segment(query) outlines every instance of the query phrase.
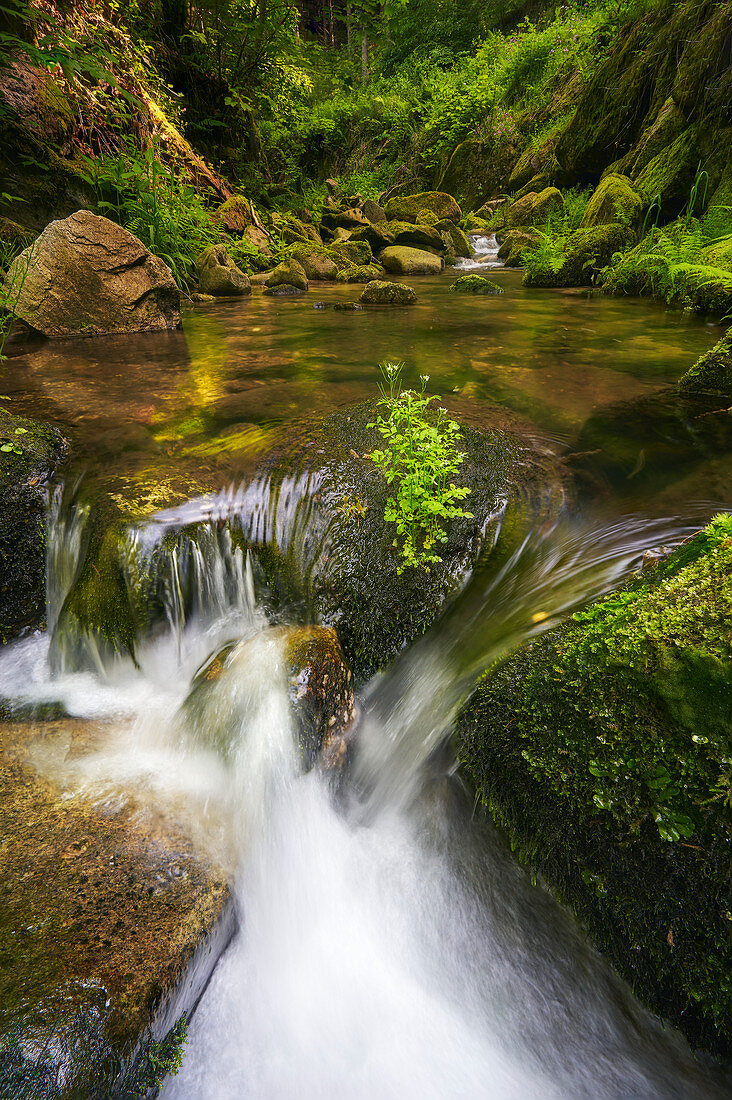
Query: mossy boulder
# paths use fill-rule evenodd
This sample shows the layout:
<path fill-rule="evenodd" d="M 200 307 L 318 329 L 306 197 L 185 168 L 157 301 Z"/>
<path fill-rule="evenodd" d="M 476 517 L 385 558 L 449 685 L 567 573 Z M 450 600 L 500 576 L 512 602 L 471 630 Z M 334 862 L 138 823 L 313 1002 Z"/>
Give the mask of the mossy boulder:
<path fill-rule="evenodd" d="M 253 212 L 251 201 L 243 195 L 236 194 L 232 196 L 220 205 L 213 216 L 213 220 L 224 228 L 228 233 L 241 235 L 247 227 L 255 223 L 255 216 Z"/>
<path fill-rule="evenodd" d="M 364 265 L 354 265 L 344 269 L 338 273 L 337 280 L 340 283 L 368 283 L 381 277 L 383 273 L 382 269 L 378 264 L 372 263 Z"/>
<path fill-rule="evenodd" d="M 247 729 L 253 705 L 258 707 L 260 700 L 252 697 L 252 668 L 261 668 L 264 682 L 276 682 L 279 677 L 287 686 L 291 710 L 304 765 L 310 769 L 318 760 L 330 762 L 345 755 L 347 739 L 355 718 L 352 673 L 345 660 L 333 627 L 311 626 L 272 626 L 237 643 L 230 643 L 209 657 L 195 675 L 180 714 L 184 737 L 192 743 L 214 750 L 224 758 L 232 758 L 241 748 L 242 729 Z"/>
<path fill-rule="evenodd" d="M 508 268 L 522 265 L 525 252 L 530 250 L 539 242 L 539 234 L 529 229 L 511 229 L 501 234 L 498 256 Z"/>
<path fill-rule="evenodd" d="M 371 199 L 365 199 L 361 204 L 361 210 L 370 223 L 375 224 L 380 223 L 387 220 L 387 216 L 384 208 L 375 201 Z"/>
<path fill-rule="evenodd" d="M 561 172 L 555 153 L 556 138 L 549 138 L 539 149 L 535 149 L 531 146 L 525 149 L 514 165 L 507 182 L 507 188 L 509 192 L 514 193 L 524 188 L 532 181 L 539 178 L 547 180 L 547 184 Z"/>
<path fill-rule="evenodd" d="M 723 1055 L 730 1052 L 732 1014 L 729 863 L 731 826 L 725 801 L 732 720 L 732 655 L 729 626 L 732 616 L 732 519 L 721 516 L 691 542 L 539 640 L 521 648 L 486 674 L 456 720 L 462 771 L 496 822 L 506 830 L 514 851 L 571 907 L 596 944 L 652 1009 L 681 1028 L 692 1043 Z"/>
<path fill-rule="evenodd" d="M 554 263 L 540 267 L 533 265 L 524 274 L 524 285 L 549 287 L 590 286 L 597 271 L 608 264 L 613 254 L 627 248 L 633 240 L 633 231 L 627 226 L 618 223 L 578 229 L 565 240 Z"/>
<path fill-rule="evenodd" d="M 614 223 L 634 224 L 638 221 L 642 213 L 644 202 L 641 196 L 635 189 L 630 179 L 621 175 L 609 174 L 602 179 L 590 199 L 580 224 L 581 228 Z"/>
<path fill-rule="evenodd" d="M 648 203 L 660 196 L 660 210 L 665 221 L 680 213 L 689 200 L 690 195 L 702 157 L 698 141 L 696 128 L 689 127 L 651 160 L 635 178 L 636 188 Z"/>
<path fill-rule="evenodd" d="M 196 267 L 200 292 L 218 297 L 247 295 L 252 291 L 248 276 L 237 267 L 224 244 L 218 244 L 209 247 L 197 258 Z"/>
<path fill-rule="evenodd" d="M 392 273 L 404 275 L 432 275 L 441 273 L 443 265 L 442 259 L 433 253 L 410 247 L 394 245 L 384 250 L 379 257 L 380 262 L 386 270 Z"/>
<path fill-rule="evenodd" d="M 10 294 L 14 314 L 35 330 L 48 337 L 85 336 L 180 328 L 180 292 L 168 267 L 127 230 L 86 210 L 80 210 L 64 220 L 52 222 L 28 249 L 15 259 L 5 277 L 5 288 Z"/>
<path fill-rule="evenodd" d="M 236 920 L 227 882 L 227 869 L 212 860 L 179 823 L 181 817 L 130 793 L 100 803 L 79 792 L 78 759 L 108 749 L 108 725 L 66 719 L 39 722 L 0 722 L 0 871 L 4 888 L 0 920 L 0 1095 L 20 1100 L 83 1097 L 135 1097 L 149 1095 L 179 1063 L 187 1019 L 234 932 Z"/>
<path fill-rule="evenodd" d="M 332 231 L 341 228 L 348 230 L 358 229 L 369 225 L 369 220 L 361 210 L 357 208 L 343 209 L 333 209 L 325 208 L 322 213 L 321 222 L 322 226 Z"/>
<path fill-rule="evenodd" d="M 457 224 L 462 218 L 462 212 L 456 200 L 449 194 L 439 191 L 430 191 L 411 195 L 394 197 L 388 200 L 384 208 L 388 220 L 418 223 L 420 211 L 429 211 L 439 220 L 445 219 Z"/>
<path fill-rule="evenodd" d="M 403 246 L 442 253 L 446 250 L 446 245 L 439 231 L 431 226 L 414 224 L 397 221 L 389 221 L 382 226 L 392 237 L 395 245 Z"/>
<path fill-rule="evenodd" d="M 493 281 L 477 274 L 470 274 L 458 278 L 449 288 L 451 292 L 456 292 L 477 295 L 501 295 L 505 292 L 500 285 Z"/>
<path fill-rule="evenodd" d="M 371 247 L 367 240 L 363 239 L 360 240 L 351 238 L 347 241 L 338 241 L 333 243 L 332 247 L 332 251 L 343 257 L 349 263 L 355 265 L 364 266 L 370 264 L 373 259 Z"/>
<path fill-rule="evenodd" d="M 406 284 L 379 280 L 369 281 L 359 299 L 359 302 L 366 305 L 408 305 L 416 303 L 417 299 L 415 291 Z"/>
<path fill-rule="evenodd" d="M 68 443 L 55 428 L 26 418 L 15 416 L 0 407 L 0 487 L 2 502 L 0 506 L 0 643 L 4 643 L 21 633 L 39 627 L 45 618 L 46 606 L 45 570 L 47 526 L 46 494 L 51 480 L 68 448 Z"/>
<path fill-rule="evenodd" d="M 328 248 L 299 243 L 288 247 L 288 256 L 295 260 L 302 268 L 308 281 L 334 281 L 342 265 Z"/>
<path fill-rule="evenodd" d="M 561 211 L 564 206 L 564 200 L 560 191 L 553 187 L 548 187 L 539 192 L 529 192 L 505 209 L 505 224 L 509 227 L 540 226 L 545 224 L 551 214 Z"/>
<path fill-rule="evenodd" d="M 681 378 L 679 384 L 681 390 L 691 393 L 703 393 L 718 394 L 732 398 L 732 332 L 727 332 L 711 350 L 701 357 Z"/>
<path fill-rule="evenodd" d="M 686 119 L 671 95 L 663 104 L 650 125 L 646 127 L 634 147 L 610 170 L 616 173 L 621 173 L 635 180 L 651 160 L 674 142 L 687 127 Z"/>
<path fill-rule="evenodd" d="M 308 291 L 308 281 L 303 266 L 295 259 L 290 257 L 276 266 L 266 279 L 266 286 L 269 291 L 284 286 L 289 286 L 301 292 Z"/>
<path fill-rule="evenodd" d="M 452 521 L 442 552 L 443 561 L 428 571 L 408 569 L 398 576 L 399 555 L 394 546 L 394 526 L 383 519 L 390 486 L 368 455 L 384 443 L 372 423 L 377 412 L 375 401 L 341 411 L 307 428 L 302 438 L 264 464 L 259 478 L 261 507 L 257 516 L 243 516 L 245 538 L 250 532 L 262 541 L 257 553 L 273 592 L 286 605 L 301 600 L 312 622 L 335 626 L 343 650 L 358 680 L 367 678 L 427 629 L 462 586 L 480 553 L 493 545 L 491 520 L 499 501 L 506 501 L 507 512 L 514 517 L 543 509 L 546 484 L 558 475 L 555 461 L 537 453 L 517 435 L 499 430 L 461 429 L 460 448 L 466 456 L 459 473 L 460 483 L 472 489 L 468 502 L 472 517 Z M 298 488 L 283 495 L 279 488 L 283 483 Z"/>
<path fill-rule="evenodd" d="M 361 228 L 354 230 L 349 239 L 351 242 L 366 242 L 374 255 L 378 254 L 382 249 L 394 243 L 394 235 L 386 226 L 386 218 L 377 224 L 370 224 Z"/>
<path fill-rule="evenodd" d="M 440 234 L 447 250 L 453 256 L 465 258 L 469 258 L 472 253 L 467 235 L 460 227 L 447 220 L 441 220 L 435 223 L 434 227 Z"/>

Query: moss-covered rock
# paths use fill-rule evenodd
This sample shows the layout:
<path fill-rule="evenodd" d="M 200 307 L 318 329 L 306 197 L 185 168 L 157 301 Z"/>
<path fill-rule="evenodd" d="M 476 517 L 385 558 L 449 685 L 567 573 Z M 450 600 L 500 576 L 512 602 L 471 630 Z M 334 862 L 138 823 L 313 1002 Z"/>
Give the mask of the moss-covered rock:
<path fill-rule="evenodd" d="M 505 224 L 509 227 L 540 226 L 545 224 L 551 214 L 562 210 L 565 202 L 562 195 L 558 188 L 548 187 L 540 192 L 529 192 L 505 209 Z"/>
<path fill-rule="evenodd" d="M 732 520 L 724 516 L 666 560 L 631 580 L 624 589 L 591 605 L 559 629 L 520 650 L 486 674 L 456 721 L 463 769 L 495 820 L 506 829 L 513 847 L 573 909 L 596 943 L 650 1007 L 682 1028 L 693 1044 L 725 1054 L 730 1048 L 732 1012 L 729 867 L 731 838 L 726 796 L 729 785 L 729 749 L 732 732 Z"/>
<path fill-rule="evenodd" d="M 458 226 L 447 220 L 442 220 L 435 223 L 434 227 L 440 234 L 444 242 L 448 252 L 452 255 L 458 257 L 469 258 L 472 254 L 469 241 L 465 232 Z"/>
<path fill-rule="evenodd" d="M 635 145 L 610 171 L 627 175 L 635 180 L 651 160 L 674 142 L 687 127 L 686 119 L 671 95 L 663 104 L 653 121 L 644 129 Z"/>
<path fill-rule="evenodd" d="M 635 178 L 635 186 L 649 203 L 659 195 L 662 214 L 665 220 L 677 215 L 689 201 L 691 190 L 702 159 L 697 137 L 696 127 L 689 127 L 651 160 Z"/>
<path fill-rule="evenodd" d="M 361 208 L 364 215 L 372 225 L 387 221 L 387 216 L 383 207 L 373 200 L 367 198 L 361 203 Z"/>
<path fill-rule="evenodd" d="M 354 265 L 344 269 L 338 273 L 337 281 L 341 283 L 368 283 L 381 277 L 383 273 L 382 269 L 378 264 L 372 263 L 363 265 Z"/>
<path fill-rule="evenodd" d="M 237 194 L 232 196 L 219 206 L 212 217 L 215 223 L 221 225 L 228 232 L 234 234 L 242 234 L 246 228 L 255 223 L 255 215 L 253 211 L 251 202 L 246 196 Z"/>
<path fill-rule="evenodd" d="M 727 332 L 711 350 L 701 357 L 681 378 L 679 384 L 681 390 L 694 393 L 712 393 L 732 397 L 732 332 Z"/>
<path fill-rule="evenodd" d="M 524 274 L 524 284 L 528 286 L 562 287 L 567 286 L 591 286 L 595 273 L 609 262 L 613 254 L 627 248 L 633 238 L 633 232 L 628 226 L 617 224 L 608 224 L 577 230 L 564 241 L 555 260 L 543 266 L 532 264 Z"/>
<path fill-rule="evenodd" d="M 621 222 L 629 225 L 637 222 L 641 215 L 644 204 L 643 199 L 634 188 L 629 178 L 615 174 L 607 174 L 600 182 L 590 199 L 580 224 L 581 228 Z"/>
<path fill-rule="evenodd" d="M 380 280 L 376 279 L 367 284 L 359 299 L 360 303 L 367 305 L 408 305 L 416 303 L 417 299 L 414 289 L 405 284 Z"/>
<path fill-rule="evenodd" d="M 462 212 L 456 200 L 448 193 L 437 191 L 430 191 L 411 195 L 394 197 L 388 200 L 384 208 L 388 220 L 418 223 L 420 212 L 424 210 L 431 212 L 439 220 L 445 219 L 457 224 L 462 218 Z"/>
<path fill-rule="evenodd" d="M 295 260 L 303 269 L 307 280 L 318 281 L 335 281 L 337 275 L 347 262 L 338 258 L 327 248 L 301 243 L 290 246 L 287 251 L 288 256 Z"/>
<path fill-rule="evenodd" d="M 378 254 L 382 249 L 394 243 L 394 234 L 386 227 L 386 219 L 384 218 L 381 222 L 358 228 L 351 233 L 350 241 L 367 243 L 374 255 Z"/>
<path fill-rule="evenodd" d="M 266 279 L 266 288 L 272 290 L 284 286 L 289 286 L 301 292 L 308 291 L 308 281 L 303 266 L 295 259 L 290 257 L 276 266 Z"/>
<path fill-rule="evenodd" d="M 354 265 L 363 266 L 370 264 L 373 259 L 371 247 L 368 241 L 364 239 L 359 240 L 351 238 L 347 241 L 338 241 L 333 243 L 332 247 L 332 251 L 343 257 L 349 263 Z"/>
<path fill-rule="evenodd" d="M 445 243 L 439 231 L 431 226 L 421 225 L 395 221 L 390 221 L 383 224 L 383 229 L 389 232 L 393 239 L 395 245 L 443 253 L 446 249 Z"/>
<path fill-rule="evenodd" d="M 498 252 L 498 256 L 504 263 L 508 267 L 520 266 L 523 261 L 524 254 L 535 246 L 539 240 L 539 234 L 529 229 L 512 229 L 502 233 Z"/>
<path fill-rule="evenodd" d="M 449 288 L 451 292 L 456 292 L 477 295 L 500 295 L 504 293 L 503 288 L 495 282 L 483 276 L 475 274 L 470 274 L 458 278 Z"/>
<path fill-rule="evenodd" d="M 460 588 L 482 550 L 493 543 L 490 520 L 499 501 L 506 500 L 510 515 L 542 507 L 540 490 L 557 470 L 553 461 L 531 450 L 519 437 L 499 430 L 462 429 L 460 447 L 466 457 L 460 468 L 460 483 L 470 487 L 469 508 L 473 516 L 452 522 L 442 551 L 443 561 L 427 572 L 410 568 L 398 576 L 399 555 L 394 546 L 394 527 L 383 519 L 390 486 L 368 455 L 383 444 L 377 429 L 368 427 L 377 412 L 373 402 L 342 411 L 308 428 L 303 437 L 262 469 L 264 513 L 252 526 L 253 532 L 264 532 L 258 555 L 273 590 L 283 602 L 302 601 L 312 621 L 335 626 L 344 652 L 356 676 L 362 680 L 387 664 L 403 646 L 423 633 Z M 290 487 L 284 497 L 278 487 L 283 484 Z"/>
<path fill-rule="evenodd" d="M 22 1100 L 112 1096 L 129 1098 L 147 1095 L 179 1061 L 184 1025 L 236 926 L 224 868 L 214 863 L 159 806 L 140 805 L 130 794 L 99 805 L 85 799 L 74 789 L 73 767 L 80 756 L 102 750 L 109 732 L 103 725 L 69 720 L 0 724 L 0 870 L 3 886 L 0 933 L 0 1095 Z"/>
<path fill-rule="evenodd" d="M 441 273 L 443 265 L 442 258 L 433 253 L 410 247 L 393 245 L 384 250 L 379 257 L 380 262 L 387 271 L 397 274 L 406 275 L 432 275 Z"/>
<path fill-rule="evenodd" d="M 45 617 L 45 564 L 47 523 L 45 498 L 49 482 L 68 448 L 68 444 L 56 429 L 26 418 L 15 416 L 0 407 L 0 580 L 0 643 L 6 642 L 20 633 L 40 626 Z"/>
<path fill-rule="evenodd" d="M 332 231 L 341 228 L 348 230 L 358 229 L 369 225 L 369 221 L 362 211 L 357 208 L 343 209 L 329 209 L 327 208 L 323 210 L 321 221 L 322 226 Z"/>
<path fill-rule="evenodd" d="M 243 296 L 252 292 L 248 276 L 237 267 L 224 244 L 218 244 L 209 247 L 197 258 L 196 267 L 200 292 L 218 297 L 235 296 Z"/>
<path fill-rule="evenodd" d="M 439 182 L 439 186 L 455 196 L 465 209 L 475 209 L 487 200 L 502 191 L 505 180 L 505 167 L 482 142 L 469 139 L 457 145 L 451 156 Z"/>
<path fill-rule="evenodd" d="M 560 167 L 557 161 L 555 151 L 556 137 L 551 137 L 537 149 L 530 145 L 519 157 L 510 174 L 507 184 L 508 191 L 514 193 L 525 188 L 528 184 L 537 179 L 547 180 L 545 186 L 551 185 L 560 173 Z"/>

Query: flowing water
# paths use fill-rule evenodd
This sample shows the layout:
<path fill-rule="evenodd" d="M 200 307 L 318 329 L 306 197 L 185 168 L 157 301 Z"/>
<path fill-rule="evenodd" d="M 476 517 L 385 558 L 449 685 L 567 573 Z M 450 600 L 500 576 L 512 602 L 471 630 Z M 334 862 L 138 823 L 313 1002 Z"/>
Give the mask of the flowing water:
<path fill-rule="evenodd" d="M 495 423 L 498 412 L 544 446 L 572 453 L 583 487 L 575 512 L 527 535 L 500 569 L 478 568 L 436 627 L 361 691 L 357 750 L 348 782 L 337 790 L 318 768 L 303 773 L 291 725 L 281 644 L 273 632 L 248 559 L 210 523 L 210 535 L 194 543 L 169 538 L 161 581 L 166 625 L 140 649 L 138 666 L 70 648 L 53 628 L 73 574 L 87 516 L 69 492 L 54 497 L 49 545 L 49 633 L 22 640 L 0 652 L 0 695 L 62 702 L 71 714 L 110 720 L 107 744 L 74 764 L 76 784 L 99 802 L 132 788 L 156 805 L 172 805 L 230 870 L 241 925 L 191 1020 L 183 1069 L 162 1090 L 169 1098 L 417 1098 L 421 1100 L 483 1097 L 700 1098 L 726 1094 L 693 1059 L 682 1038 L 646 1013 L 547 893 L 518 867 L 497 831 L 472 816 L 448 747 L 451 720 L 478 672 L 516 643 L 543 630 L 638 566 L 645 548 L 677 543 L 729 500 L 729 429 L 717 408 L 662 392 L 716 336 L 707 326 L 647 305 L 522 290 L 514 273 L 495 269 L 507 293 L 498 301 L 448 296 L 448 279 L 415 281 L 421 302 L 412 313 L 340 313 L 313 309 L 309 299 L 228 303 L 188 315 L 183 335 L 52 345 L 16 358 L 7 387 L 15 408 L 55 417 L 72 428 L 86 473 L 124 498 L 154 474 L 191 498 L 129 528 L 130 559 L 138 570 L 165 535 L 201 520 L 240 517 L 254 543 L 271 529 L 296 550 L 307 542 L 309 487 L 296 481 L 275 500 L 250 476 L 256 457 L 310 412 L 323 413 L 374 392 L 374 364 L 384 355 L 405 357 L 408 371 L 429 372 L 456 412 L 473 423 Z M 182 707 L 200 661 L 232 637 L 252 639 L 251 658 L 233 691 L 219 699 L 236 728 L 228 753 L 216 753 L 207 728 Z M 197 496 L 197 479 L 224 485 L 244 478 L 241 490 Z M 324 288 L 327 304 L 353 296 L 353 288 Z"/>

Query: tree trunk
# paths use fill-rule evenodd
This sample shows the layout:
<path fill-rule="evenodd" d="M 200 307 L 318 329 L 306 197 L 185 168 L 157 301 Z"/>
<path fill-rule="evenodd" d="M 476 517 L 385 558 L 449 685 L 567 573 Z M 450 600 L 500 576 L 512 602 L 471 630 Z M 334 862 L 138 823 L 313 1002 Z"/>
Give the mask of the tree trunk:
<path fill-rule="evenodd" d="M 361 47 L 362 81 L 365 83 L 368 78 L 369 73 L 368 66 L 368 37 L 366 29 L 364 27 L 363 30 Z"/>

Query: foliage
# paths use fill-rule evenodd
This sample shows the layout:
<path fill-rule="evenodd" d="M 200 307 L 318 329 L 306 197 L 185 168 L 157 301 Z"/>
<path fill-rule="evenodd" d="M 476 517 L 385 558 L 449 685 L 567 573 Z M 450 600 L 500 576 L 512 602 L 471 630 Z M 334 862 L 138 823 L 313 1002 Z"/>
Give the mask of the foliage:
<path fill-rule="evenodd" d="M 141 239 L 148 248 L 167 263 L 179 285 L 184 288 L 193 283 L 196 258 L 204 249 L 218 240 L 219 235 L 204 201 L 190 182 L 171 164 L 163 164 L 159 148 L 154 142 L 141 151 L 133 140 L 127 140 L 122 154 L 98 159 L 87 158 L 86 177 L 98 194 L 97 210 L 107 214 Z"/>
<path fill-rule="evenodd" d="M 24 259 L 20 261 L 11 277 L 9 271 L 12 263 L 19 257 L 19 246 L 14 242 L 0 241 L 0 277 L 5 277 L 0 289 L 0 363 L 7 359 L 4 350 L 12 329 L 14 318 L 13 313 L 28 275 L 31 259 L 31 253 L 29 249 Z M 0 450 L 10 449 L 4 444 Z"/>
<path fill-rule="evenodd" d="M 384 411 L 371 426 L 377 428 L 386 443 L 384 449 L 372 452 L 371 459 L 385 475 L 388 484 L 395 488 L 395 495 L 388 498 L 385 511 L 385 520 L 396 525 L 395 547 L 399 548 L 402 560 L 396 572 L 401 573 L 408 567 L 429 570 L 431 565 L 441 561 L 438 544 L 447 542 L 447 525 L 451 519 L 472 516 L 458 504 L 470 494 L 470 489 L 456 486 L 452 480 L 465 456 L 456 448 L 460 438 L 460 426 L 449 418 L 444 407 L 428 411 L 431 403 L 440 399 L 436 396 L 424 396 L 428 376 L 421 376 L 421 391 L 401 390 L 402 365 L 387 362 L 380 365 L 382 375 L 380 408 Z"/>
<path fill-rule="evenodd" d="M 187 1041 L 187 1022 L 185 1016 L 181 1016 L 163 1039 L 158 1041 L 151 1039 L 145 1051 L 140 1064 L 135 1070 L 134 1094 L 140 1098 L 149 1095 L 151 1090 L 159 1088 L 167 1076 L 177 1074 L 182 1066 L 183 1049 Z"/>
<path fill-rule="evenodd" d="M 565 260 L 565 247 L 570 236 L 579 227 L 591 195 L 591 189 L 573 188 L 563 192 L 564 205 L 561 207 L 550 210 L 545 226 L 540 230 L 535 229 L 536 243 L 528 245 L 523 252 L 522 261 L 530 279 L 538 278 L 549 272 L 558 273 Z"/>

